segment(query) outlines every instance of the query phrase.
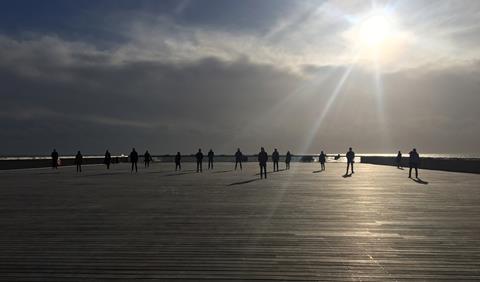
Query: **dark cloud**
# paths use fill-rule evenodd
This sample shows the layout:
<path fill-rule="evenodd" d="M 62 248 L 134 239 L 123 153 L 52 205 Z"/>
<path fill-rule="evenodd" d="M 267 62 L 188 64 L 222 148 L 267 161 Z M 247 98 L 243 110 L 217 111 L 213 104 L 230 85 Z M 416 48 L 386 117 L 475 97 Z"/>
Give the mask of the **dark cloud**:
<path fill-rule="evenodd" d="M 198 147 L 213 148 L 220 153 L 231 153 L 238 147 L 252 154 L 262 145 L 270 149 L 277 147 L 281 150 L 316 152 L 323 149 L 329 152 L 342 151 L 350 145 L 363 152 L 389 152 L 416 146 L 423 152 L 477 152 L 476 143 L 480 134 L 478 105 L 480 104 L 478 64 L 441 70 L 418 69 L 384 75 L 382 79 L 383 94 L 377 96 L 375 81 L 369 72 L 355 68 L 329 107 L 329 100 L 347 67 L 305 66 L 303 75 L 269 65 L 254 63 L 246 58 L 230 61 L 210 58 L 180 63 L 145 61 L 115 62 L 115 57 L 84 45 L 44 40 L 19 43 L 5 43 L 5 37 L 0 52 L 0 84 L 2 88 L 0 110 L 0 144 L 3 154 L 18 154 L 47 153 L 54 147 L 69 155 L 79 149 L 88 153 L 100 153 L 107 148 L 113 151 L 126 153 L 133 145 L 140 150 L 148 148 L 155 153 L 192 152 Z M 325 110 L 325 118 L 316 131 L 314 125 Z"/>

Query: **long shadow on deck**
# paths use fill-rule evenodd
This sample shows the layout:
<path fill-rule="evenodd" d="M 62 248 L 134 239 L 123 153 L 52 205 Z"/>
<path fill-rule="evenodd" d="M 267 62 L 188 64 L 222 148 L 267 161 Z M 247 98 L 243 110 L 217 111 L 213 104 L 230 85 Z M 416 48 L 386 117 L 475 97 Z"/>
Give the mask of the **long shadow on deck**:
<path fill-rule="evenodd" d="M 212 174 L 222 173 L 231 172 L 234 170 L 224 170 L 222 171 L 213 171 Z"/>
<path fill-rule="evenodd" d="M 236 182 L 226 185 L 229 186 L 241 185 L 245 184 L 260 180 L 260 178 L 256 178 L 252 179 L 238 182 Z"/>
<path fill-rule="evenodd" d="M 48 175 L 59 174 L 62 172 L 58 171 L 51 171 L 47 172 L 41 172 L 28 174 L 31 175 Z"/>
<path fill-rule="evenodd" d="M 103 172 L 105 173 L 89 174 L 85 175 L 86 177 L 101 176 L 116 175 L 124 174 L 124 172 Z"/>
<path fill-rule="evenodd" d="M 313 173 L 319 173 L 323 171 L 324 170 L 318 170 L 316 171 L 311 172 Z"/>
<path fill-rule="evenodd" d="M 280 169 L 277 171 L 269 171 L 266 173 L 270 174 L 279 172 L 286 171 L 286 169 Z M 256 173 L 255 175 L 260 175 L 260 173 Z"/>
<path fill-rule="evenodd" d="M 418 178 L 417 179 L 411 178 L 414 182 L 425 185 L 426 185 L 430 182 L 424 181 L 422 179 Z"/>
<path fill-rule="evenodd" d="M 177 176 L 189 174 L 193 174 L 197 173 L 196 170 L 189 170 L 181 172 L 167 174 L 163 176 Z"/>

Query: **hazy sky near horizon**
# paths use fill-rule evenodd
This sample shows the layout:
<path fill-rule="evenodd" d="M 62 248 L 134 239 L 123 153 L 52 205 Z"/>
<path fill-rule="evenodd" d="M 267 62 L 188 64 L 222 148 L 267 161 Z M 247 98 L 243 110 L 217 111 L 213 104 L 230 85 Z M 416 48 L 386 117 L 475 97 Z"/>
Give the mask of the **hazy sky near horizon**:
<path fill-rule="evenodd" d="M 233 153 L 238 146 L 246 153 L 256 153 L 260 146 L 298 153 L 343 152 L 351 145 L 358 152 L 375 153 L 406 151 L 416 146 L 421 153 L 479 153 L 480 123 L 480 1 L 445 0 L 441 1 L 421 0 L 386 1 L 326 0 L 295 1 L 283 0 L 258 0 L 100 1 L 54 0 L 37 1 L 13 0 L 0 2 L 0 155 L 21 154 L 48 154 L 54 147 L 62 154 L 73 154 L 77 149 L 85 153 L 101 153 L 107 148 L 116 153 L 127 153 L 134 146 L 142 153 L 146 148 L 155 154 L 182 152 L 191 153 L 200 147 L 222 153 Z"/>

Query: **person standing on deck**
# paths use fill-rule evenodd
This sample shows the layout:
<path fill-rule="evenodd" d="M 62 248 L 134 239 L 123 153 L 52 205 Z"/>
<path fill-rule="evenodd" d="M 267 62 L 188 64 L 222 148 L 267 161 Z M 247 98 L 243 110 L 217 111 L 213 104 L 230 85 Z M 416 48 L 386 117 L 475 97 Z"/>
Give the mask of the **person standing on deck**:
<path fill-rule="evenodd" d="M 111 155 L 109 151 L 108 150 L 105 152 L 104 163 L 107 167 L 108 170 L 110 167 L 111 162 L 112 158 L 111 160 Z"/>
<path fill-rule="evenodd" d="M 398 153 L 396 159 L 397 168 L 400 169 L 402 169 L 401 164 L 402 159 L 402 155 L 401 151 L 398 151 Z"/>
<path fill-rule="evenodd" d="M 146 168 L 150 166 L 149 165 L 152 160 L 151 154 L 147 151 L 149 150 L 147 150 L 144 155 L 144 165 Z"/>
<path fill-rule="evenodd" d="M 202 166 L 203 156 L 204 156 L 202 152 L 201 153 L 201 149 L 199 149 L 195 156 L 196 157 L 197 165 L 197 173 L 200 172 L 202 172 Z"/>
<path fill-rule="evenodd" d="M 52 169 L 58 169 L 58 163 L 59 155 L 55 148 L 51 154 L 52 162 Z"/>
<path fill-rule="evenodd" d="M 258 155 L 258 160 L 260 168 L 260 172 L 261 178 L 265 177 L 266 180 L 267 176 L 267 170 L 266 165 L 267 167 L 268 156 L 263 147 L 261 147 L 261 150 Z"/>
<path fill-rule="evenodd" d="M 207 155 L 208 159 L 208 169 L 213 169 L 213 165 L 214 153 L 212 149 L 210 149 Z"/>
<path fill-rule="evenodd" d="M 234 156 L 235 156 L 235 170 L 237 170 L 237 166 L 238 164 L 240 165 L 240 169 L 243 170 L 242 165 L 243 155 L 241 151 L 240 152 L 240 148 L 237 148 L 237 151 Z"/>
<path fill-rule="evenodd" d="M 175 157 L 175 171 L 176 171 L 178 170 L 176 169 L 181 170 L 181 156 L 180 152 L 177 152 L 176 156 Z"/>
<path fill-rule="evenodd" d="M 138 172 L 138 166 L 137 168 L 138 158 L 138 154 L 135 149 L 136 148 L 132 148 L 132 151 L 129 156 L 131 164 L 131 171 L 132 173 L 135 167 L 135 172 Z"/>
<path fill-rule="evenodd" d="M 352 149 L 351 146 L 346 154 L 347 162 L 347 168 L 346 175 L 348 175 L 349 168 L 351 165 L 351 173 L 354 174 L 354 162 L 355 154 Z"/>
<path fill-rule="evenodd" d="M 273 154 L 272 152 L 273 169 L 274 173 L 276 171 L 279 171 L 279 156 L 280 158 L 278 150 L 275 147 Z"/>
<path fill-rule="evenodd" d="M 319 161 L 321 165 L 321 171 L 325 171 L 325 167 L 326 157 L 327 157 L 325 153 L 322 150 L 319 156 Z"/>
<path fill-rule="evenodd" d="M 289 170 L 290 169 L 291 155 L 290 151 L 287 151 L 285 159 L 286 170 Z"/>
<path fill-rule="evenodd" d="M 418 178 L 418 168 L 420 161 L 420 157 L 415 147 L 413 150 L 409 152 L 409 178 L 411 178 L 412 167 L 413 168 L 415 169 L 415 177 Z"/>
<path fill-rule="evenodd" d="M 83 157 L 80 151 L 78 151 L 75 158 L 76 169 L 77 173 L 80 172 L 82 172 L 82 170 L 81 166 L 83 161 Z"/>

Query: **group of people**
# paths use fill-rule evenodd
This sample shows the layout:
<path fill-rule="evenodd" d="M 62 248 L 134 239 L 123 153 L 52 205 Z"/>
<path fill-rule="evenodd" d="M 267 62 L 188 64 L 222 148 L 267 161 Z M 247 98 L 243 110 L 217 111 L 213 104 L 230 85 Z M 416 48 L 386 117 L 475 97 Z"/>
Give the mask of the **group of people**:
<path fill-rule="evenodd" d="M 135 169 L 135 172 L 138 172 L 138 168 L 137 164 L 139 159 L 139 156 L 135 149 L 136 148 L 132 148 L 132 152 L 129 154 L 129 158 L 131 163 L 131 171 L 132 173 Z M 143 158 L 144 156 L 144 167 L 147 168 L 150 166 L 150 162 L 154 161 L 151 155 L 148 150 L 144 153 Z M 105 157 L 105 161 L 106 159 L 108 157 Z"/>
<path fill-rule="evenodd" d="M 418 178 L 418 168 L 420 164 L 420 157 L 415 147 L 409 153 L 408 166 L 409 164 L 409 178 L 411 178 L 413 168 L 415 171 L 415 177 Z M 396 164 L 398 169 L 403 169 L 402 164 L 402 155 L 401 151 L 398 151 L 396 159 Z"/>
<path fill-rule="evenodd" d="M 409 152 L 409 178 L 411 178 L 412 170 L 415 170 L 415 177 L 418 178 L 418 169 L 420 162 L 420 156 L 415 148 Z M 260 178 L 267 178 L 267 170 L 268 154 L 262 146 L 257 158 L 260 168 Z M 350 147 L 346 154 L 347 166 L 346 175 L 350 175 L 354 173 L 355 154 L 352 148 Z M 129 155 L 129 159 L 131 164 L 131 172 L 138 172 L 138 164 L 139 156 L 134 147 Z M 245 158 L 239 147 L 234 155 L 235 161 L 235 165 L 234 169 L 237 170 L 238 166 L 243 171 L 242 163 Z M 280 155 L 276 147 L 271 155 L 273 164 L 273 171 L 279 171 L 279 165 Z M 197 172 L 202 172 L 202 165 L 204 156 L 201 149 L 198 149 L 198 151 L 195 155 Z M 78 151 L 75 157 L 74 161 L 77 173 L 81 172 L 82 170 L 83 157 L 80 151 Z M 54 149 L 51 155 L 53 169 L 57 169 L 60 161 L 58 152 Z M 207 154 L 208 162 L 208 169 L 213 169 L 215 154 L 211 148 Z M 321 171 L 325 171 L 325 165 L 328 156 L 322 150 L 318 159 L 321 166 Z M 144 166 L 147 168 L 153 160 L 151 155 L 148 150 L 143 154 L 144 162 Z M 175 166 L 175 171 L 181 170 L 181 155 L 178 151 L 174 158 Z M 108 150 L 105 152 L 104 163 L 108 170 L 112 162 L 112 158 L 111 154 Z M 285 156 L 285 168 L 286 170 L 290 169 L 290 164 L 292 156 L 289 150 Z M 396 162 L 397 168 L 402 169 L 402 155 L 401 151 L 398 151 Z M 339 159 L 340 155 L 336 155 L 334 159 Z"/>
<path fill-rule="evenodd" d="M 415 147 L 409 153 L 408 166 L 409 164 L 409 178 L 411 178 L 412 170 L 415 170 L 415 177 L 418 178 L 418 170 L 420 163 L 420 157 Z M 354 170 L 355 154 L 352 148 L 350 147 L 346 154 L 347 164 L 346 174 L 344 175 L 349 175 L 354 174 Z M 322 150 L 319 156 L 319 162 L 321 165 L 321 171 L 325 171 L 325 165 L 327 156 Z M 403 169 L 402 164 L 402 154 L 399 150 L 397 156 L 395 160 L 398 169 Z M 339 154 L 333 158 L 337 161 L 340 157 Z M 351 171 L 351 174 L 348 173 Z"/>
<path fill-rule="evenodd" d="M 261 178 L 266 177 L 266 164 L 268 160 L 268 155 L 262 146 L 260 153 L 258 155 L 258 160 L 260 167 L 260 172 Z M 243 170 L 242 162 L 243 162 L 245 158 L 239 147 L 234 155 L 235 161 L 235 165 L 234 170 L 238 169 Z M 204 155 L 202 152 L 201 147 L 195 155 L 196 163 L 196 172 L 202 172 L 202 167 Z M 274 167 L 274 171 L 279 171 L 279 164 L 280 154 L 276 148 L 272 154 L 272 159 Z M 213 169 L 214 159 L 215 154 L 211 148 L 207 154 L 208 160 L 208 169 Z M 175 166 L 175 171 L 181 170 L 181 155 L 178 151 L 174 158 Z M 288 151 L 285 158 L 286 170 L 290 168 L 291 157 L 291 153 Z M 130 159 L 132 161 L 136 161 L 131 159 Z"/>

